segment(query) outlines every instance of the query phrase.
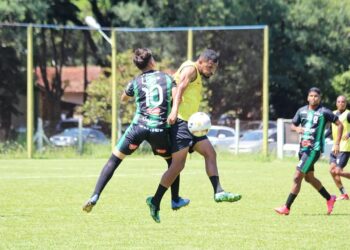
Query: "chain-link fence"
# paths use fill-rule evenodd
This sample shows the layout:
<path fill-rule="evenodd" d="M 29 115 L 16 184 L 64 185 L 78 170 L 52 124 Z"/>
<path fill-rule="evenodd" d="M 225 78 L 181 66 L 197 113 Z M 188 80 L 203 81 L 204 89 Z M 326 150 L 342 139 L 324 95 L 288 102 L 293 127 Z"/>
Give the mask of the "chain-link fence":
<path fill-rule="evenodd" d="M 35 139 L 40 138 L 44 141 L 39 151 L 45 151 L 46 147 L 57 148 L 78 145 L 77 133 L 82 133 L 82 142 L 108 144 L 111 136 L 112 108 L 111 81 L 111 44 L 97 31 L 81 27 L 74 28 L 34 25 L 33 32 L 34 92 L 34 115 Z M 191 55 L 194 61 L 203 49 L 210 48 L 219 52 L 220 60 L 217 74 L 205 82 L 202 110 L 210 113 L 213 122 L 232 127 L 229 119 L 258 120 L 261 125 L 262 115 L 263 48 L 263 26 L 247 27 L 192 28 L 193 48 L 189 47 L 189 35 L 188 28 L 147 29 L 116 29 L 117 96 L 119 97 L 125 84 L 139 72 L 132 63 L 132 51 L 138 47 L 147 47 L 152 50 L 160 69 L 171 74 Z M 26 95 L 27 29 L 26 25 L 13 26 L 0 24 L 1 55 L 0 62 L 1 67 L 0 92 L 1 111 L 0 116 L 0 142 L 3 149 L 6 141 L 15 141 L 25 146 L 25 134 L 27 126 Z M 123 130 L 131 120 L 134 108 L 132 104 L 125 106 L 118 106 L 119 127 Z M 83 131 L 78 130 L 79 118 L 83 118 Z M 111 36 L 111 29 L 105 29 L 106 36 Z M 229 117 L 226 122 L 225 117 Z"/>

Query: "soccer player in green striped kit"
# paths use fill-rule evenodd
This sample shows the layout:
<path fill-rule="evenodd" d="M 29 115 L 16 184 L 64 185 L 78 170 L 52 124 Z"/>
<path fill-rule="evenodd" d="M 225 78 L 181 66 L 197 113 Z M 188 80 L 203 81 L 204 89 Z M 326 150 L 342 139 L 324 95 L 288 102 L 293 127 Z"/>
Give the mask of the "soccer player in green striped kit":
<path fill-rule="evenodd" d="M 305 177 L 305 181 L 309 183 L 326 199 L 327 207 L 327 214 L 331 214 L 336 200 L 336 195 L 330 195 L 319 180 L 314 175 L 314 165 L 323 151 L 324 143 L 324 131 L 327 122 L 331 122 L 337 125 L 338 137 L 333 139 L 335 140 L 333 150 L 335 155 L 339 153 L 339 145 L 343 129 L 343 126 L 336 115 L 330 110 L 320 105 L 321 97 L 320 89 L 313 87 L 308 92 L 308 98 L 307 96 L 308 105 L 302 107 L 298 110 L 293 119 L 291 129 L 295 131 L 301 135 L 299 155 L 299 162 L 297 166 L 291 191 L 284 206 L 275 208 L 275 211 L 279 214 L 284 215 L 288 215 L 292 204 L 300 191 L 302 181 Z"/>
<path fill-rule="evenodd" d="M 124 103 L 134 96 L 137 109 L 134 117 L 131 123 L 115 147 L 109 159 L 103 168 L 101 172 L 92 195 L 83 206 L 83 211 L 90 212 L 97 203 L 103 190 L 124 158 L 136 151 L 143 141 L 147 141 L 151 145 L 153 153 L 164 158 L 169 168 L 172 160 L 171 155 L 169 132 L 170 124 L 167 124 L 167 118 L 171 110 L 171 105 L 172 95 L 175 90 L 175 82 L 172 77 L 160 71 L 156 70 L 156 64 L 151 51 L 147 48 L 139 48 L 134 50 L 133 62 L 142 73 L 130 81 L 121 98 Z M 190 200 L 179 197 L 179 188 L 180 176 L 177 176 L 171 187 L 172 194 L 171 203 L 172 210 L 176 210 L 189 204 Z"/>

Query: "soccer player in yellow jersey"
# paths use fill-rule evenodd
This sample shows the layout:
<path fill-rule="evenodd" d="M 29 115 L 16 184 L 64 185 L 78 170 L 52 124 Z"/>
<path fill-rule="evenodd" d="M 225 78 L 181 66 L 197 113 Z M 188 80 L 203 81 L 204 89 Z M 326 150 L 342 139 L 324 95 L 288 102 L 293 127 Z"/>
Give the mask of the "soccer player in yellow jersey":
<path fill-rule="evenodd" d="M 206 136 L 198 137 L 194 137 L 188 129 L 187 122 L 190 116 L 194 113 L 198 111 L 202 95 L 202 78 L 210 78 L 215 72 L 218 66 L 218 55 L 214 50 L 206 49 L 201 54 L 196 62 L 188 61 L 184 62 L 176 72 L 174 77 L 177 84 L 177 91 L 174 98 L 171 112 L 168 118 L 168 123 L 172 125 L 170 133 L 171 137 L 172 157 L 172 162 L 169 168 L 163 175 L 157 190 L 153 197 L 148 197 L 146 201 L 150 209 L 150 213 L 152 217 L 156 222 L 160 222 L 159 212 L 161 199 L 168 188 L 176 178 L 184 167 L 188 152 L 196 151 L 205 158 L 205 165 L 207 174 L 212 184 L 214 191 L 214 201 L 219 202 L 225 201 L 230 202 L 241 200 L 241 195 L 224 191 L 220 184 L 216 158 L 216 152 Z"/>
<path fill-rule="evenodd" d="M 330 172 L 333 178 L 336 185 L 339 189 L 342 194 L 336 200 L 349 200 L 349 197 L 345 189 L 342 184 L 341 177 L 344 177 L 350 179 L 350 172 L 343 171 L 347 164 L 350 156 L 350 139 L 349 141 L 350 133 L 350 112 L 347 108 L 347 101 L 345 96 L 339 95 L 336 101 L 336 105 L 337 109 L 333 113 L 339 117 L 340 122 L 342 122 L 343 126 L 342 140 L 340 141 L 339 150 L 339 154 L 335 155 L 332 151 L 330 157 Z M 337 131 L 336 127 L 332 124 L 331 129 L 333 140 L 337 137 Z"/>

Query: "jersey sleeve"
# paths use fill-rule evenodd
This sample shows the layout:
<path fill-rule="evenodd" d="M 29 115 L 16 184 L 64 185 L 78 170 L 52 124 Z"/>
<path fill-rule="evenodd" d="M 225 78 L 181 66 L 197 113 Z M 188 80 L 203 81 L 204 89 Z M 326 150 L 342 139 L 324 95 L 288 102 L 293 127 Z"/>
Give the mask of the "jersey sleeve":
<path fill-rule="evenodd" d="M 300 125 L 301 121 L 300 113 L 300 109 L 299 108 L 292 120 L 293 125 L 298 126 Z"/>
<path fill-rule="evenodd" d="M 172 78 L 171 77 L 172 82 L 171 83 L 171 89 L 178 87 L 177 86 L 176 81 Z M 349 112 L 349 114 L 350 114 L 350 113 Z"/>
<path fill-rule="evenodd" d="M 128 86 L 124 89 L 126 90 L 124 90 L 126 95 L 132 97 L 134 96 L 134 86 L 133 81 L 131 81 L 126 85 Z"/>
<path fill-rule="evenodd" d="M 337 115 L 336 115 L 330 110 L 326 108 L 324 110 L 324 115 L 327 121 L 334 123 L 339 119 Z"/>
<path fill-rule="evenodd" d="M 328 126 L 330 127 L 327 129 L 326 128 L 325 135 L 324 134 L 325 138 L 328 138 L 332 136 L 332 126 Z"/>

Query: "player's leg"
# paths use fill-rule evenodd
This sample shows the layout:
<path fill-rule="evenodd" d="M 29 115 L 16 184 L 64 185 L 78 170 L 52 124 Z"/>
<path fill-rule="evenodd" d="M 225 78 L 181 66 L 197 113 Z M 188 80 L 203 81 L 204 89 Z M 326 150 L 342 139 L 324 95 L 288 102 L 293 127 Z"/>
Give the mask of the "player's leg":
<path fill-rule="evenodd" d="M 168 169 L 171 165 L 172 160 L 171 153 L 171 147 L 169 134 L 171 134 L 169 130 L 164 128 L 157 132 L 151 132 L 146 140 L 148 141 L 152 148 L 154 155 L 158 155 L 164 158 L 167 163 Z M 190 200 L 189 199 L 185 199 L 179 196 L 180 178 L 179 174 L 171 185 L 171 206 L 174 211 L 189 204 Z"/>
<path fill-rule="evenodd" d="M 205 160 L 205 165 L 207 174 L 210 180 L 213 187 L 214 193 L 214 201 L 219 202 L 225 201 L 232 202 L 237 201 L 241 199 L 241 195 L 228 192 L 225 192 L 221 186 L 219 178 L 217 163 L 216 153 L 212 145 L 209 141 L 206 136 L 202 139 L 198 138 L 194 138 L 194 145 L 193 149 L 203 156 Z"/>
<path fill-rule="evenodd" d="M 337 173 L 336 168 L 336 164 L 337 163 L 333 162 L 329 164 L 331 165 L 330 166 L 329 171 L 331 175 L 333 180 L 334 180 L 334 182 L 342 194 L 342 192 L 341 188 L 343 188 L 343 187 L 340 176 Z"/>
<path fill-rule="evenodd" d="M 292 187 L 290 193 L 287 198 L 286 203 L 282 206 L 274 209 L 278 214 L 285 215 L 289 215 L 290 211 L 290 209 L 299 192 L 300 192 L 302 181 L 305 175 L 306 174 L 302 173 L 299 169 L 296 169 L 296 171 L 294 175 Z"/>
<path fill-rule="evenodd" d="M 326 199 L 327 203 L 327 213 L 330 214 L 333 210 L 334 204 L 336 200 L 336 196 L 334 195 L 330 195 L 329 193 L 322 184 L 314 175 L 314 171 L 311 171 L 307 173 L 305 177 L 305 180 L 309 183 L 320 193 L 322 197 Z"/>
<path fill-rule="evenodd" d="M 350 152 L 341 152 L 337 155 L 335 163 L 331 165 L 331 169 L 330 171 L 333 178 L 341 194 L 337 199 L 338 200 L 349 200 L 349 197 L 342 183 L 341 178 L 342 177 L 344 177 L 350 179 L 350 174 L 349 172 L 345 172 L 344 169 L 346 166 L 349 159 Z"/>
<path fill-rule="evenodd" d="M 172 161 L 170 166 L 167 170 L 163 175 L 160 182 L 158 189 L 153 198 L 153 203 L 158 209 L 160 205 L 160 202 L 166 190 L 168 189 L 178 176 L 182 170 L 184 168 L 188 151 L 188 148 L 184 148 L 184 149 L 172 154 Z"/>
<path fill-rule="evenodd" d="M 305 176 L 305 181 L 312 185 L 326 200 L 328 200 L 332 197 L 331 196 L 327 191 L 320 181 L 320 180 L 315 177 L 314 175 L 314 171 L 309 171 Z"/>
<path fill-rule="evenodd" d="M 113 150 L 112 154 L 102 169 L 95 187 L 93 194 L 83 206 L 83 211 L 90 212 L 99 199 L 100 195 L 107 184 L 113 175 L 115 171 L 125 157 L 125 155 L 117 150 Z"/>
<path fill-rule="evenodd" d="M 171 207 L 173 210 L 177 210 L 188 205 L 190 202 L 190 200 L 186 198 L 182 198 L 179 194 L 180 182 L 180 174 L 179 174 L 174 181 L 171 186 Z M 168 169 L 171 166 L 172 158 L 167 158 L 169 159 L 165 159 L 168 165 Z"/>
<path fill-rule="evenodd" d="M 188 151 L 188 147 L 177 152 L 172 154 L 172 161 L 170 166 L 167 170 L 163 175 L 157 189 L 155 194 L 153 197 L 151 196 L 146 199 L 146 202 L 150 209 L 150 213 L 152 218 L 157 222 L 159 223 L 160 221 L 159 211 L 160 209 L 160 205 L 162 198 L 169 187 L 174 181 L 180 173 L 182 170 L 184 168 Z"/>
<path fill-rule="evenodd" d="M 293 178 L 293 182 L 292 187 L 290 193 L 287 198 L 286 203 L 282 206 L 274 209 L 277 213 L 283 215 L 287 215 L 290 213 L 290 209 L 299 192 L 300 192 L 302 181 L 305 177 L 305 173 L 312 167 L 310 159 L 310 152 L 299 152 L 299 160 L 300 160 L 298 164 Z"/>
<path fill-rule="evenodd" d="M 169 187 L 173 183 L 184 167 L 192 138 L 192 136 L 188 130 L 187 123 L 181 119 L 177 119 L 176 123 L 171 126 L 170 131 L 170 140 L 172 156 L 172 161 L 170 166 L 167 170 L 163 175 L 156 191 L 155 195 L 147 198 L 146 202 L 149 206 L 151 215 L 154 220 L 159 223 L 160 221 L 159 215 L 160 205 L 163 196 Z"/>
<path fill-rule="evenodd" d="M 344 187 L 343 186 L 340 175 L 339 176 L 341 170 L 343 169 L 338 169 L 335 163 L 335 162 L 330 164 L 330 170 L 329 170 L 333 180 L 339 190 L 341 194 L 337 199 L 340 200 L 344 199 L 348 199 L 348 196 Z"/>
<path fill-rule="evenodd" d="M 336 169 L 336 174 L 340 175 L 342 177 L 346 177 L 344 178 L 350 179 L 350 172 L 343 171 L 346 166 L 350 157 L 350 152 L 340 152 L 337 157 L 337 168 L 339 168 L 340 169 Z"/>
<path fill-rule="evenodd" d="M 99 199 L 102 192 L 105 187 L 124 158 L 128 155 L 132 154 L 138 147 L 142 141 L 142 131 L 138 130 L 136 126 L 130 125 L 117 144 L 113 151 L 111 156 L 107 162 L 102 169 L 95 187 L 93 194 L 83 206 L 83 211 L 90 212 Z"/>
<path fill-rule="evenodd" d="M 341 177 L 345 177 L 350 174 L 349 172 L 344 172 L 343 169 L 337 166 L 333 169 L 332 174 L 333 178 L 341 194 L 337 199 L 338 200 L 349 200 L 349 196 L 341 180 Z"/>

